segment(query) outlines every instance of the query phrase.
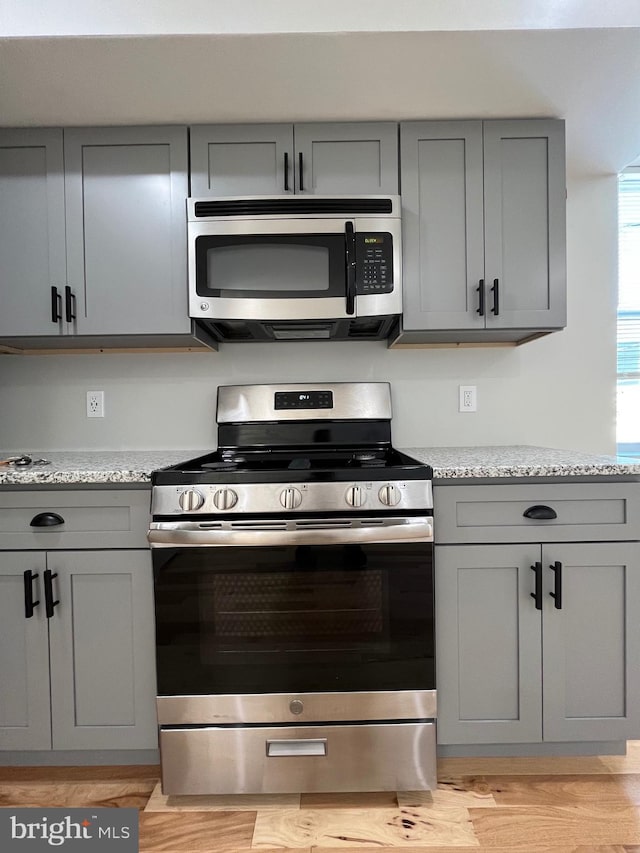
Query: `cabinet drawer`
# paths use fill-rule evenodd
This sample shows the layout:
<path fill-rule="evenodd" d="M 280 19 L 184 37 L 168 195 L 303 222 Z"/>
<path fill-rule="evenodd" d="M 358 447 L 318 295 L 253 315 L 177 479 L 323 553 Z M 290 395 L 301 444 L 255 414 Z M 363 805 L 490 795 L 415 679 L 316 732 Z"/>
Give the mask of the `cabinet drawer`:
<path fill-rule="evenodd" d="M 148 490 L 73 490 L 45 491 L 0 493 L 0 549 L 12 549 L 109 548 L 114 547 L 146 548 L 150 513 L 150 494 Z M 53 514 L 63 519 L 63 523 L 47 526 L 32 526 L 32 522 L 38 515 Z"/>
<path fill-rule="evenodd" d="M 440 486 L 434 487 L 434 522 L 436 543 L 479 543 L 640 540 L 640 483 L 594 483 L 590 484 Z M 533 507 L 543 507 L 553 511 L 555 518 L 528 518 L 524 514 Z M 552 514 L 543 509 L 542 514 Z"/>

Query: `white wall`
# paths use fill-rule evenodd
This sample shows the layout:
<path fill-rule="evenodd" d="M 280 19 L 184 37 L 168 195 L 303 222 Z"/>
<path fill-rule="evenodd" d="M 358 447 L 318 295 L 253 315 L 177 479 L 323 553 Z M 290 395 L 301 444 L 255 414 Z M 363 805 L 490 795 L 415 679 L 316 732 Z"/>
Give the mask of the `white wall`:
<path fill-rule="evenodd" d="M 391 382 L 394 406 L 393 435 L 396 446 L 444 446 L 474 444 L 534 444 L 611 454 L 615 447 L 615 326 L 617 231 L 616 177 L 572 177 L 568 188 L 567 223 L 569 297 L 567 330 L 518 347 L 389 351 L 384 343 L 272 344 L 224 345 L 217 354 L 0 356 L 0 449 L 30 451 L 61 449 L 197 449 L 215 446 L 215 394 L 218 384 L 296 381 L 379 380 Z M 457 413 L 457 384 L 475 384 L 478 388 L 478 413 Z M 105 420 L 85 418 L 85 391 L 105 389 Z"/>

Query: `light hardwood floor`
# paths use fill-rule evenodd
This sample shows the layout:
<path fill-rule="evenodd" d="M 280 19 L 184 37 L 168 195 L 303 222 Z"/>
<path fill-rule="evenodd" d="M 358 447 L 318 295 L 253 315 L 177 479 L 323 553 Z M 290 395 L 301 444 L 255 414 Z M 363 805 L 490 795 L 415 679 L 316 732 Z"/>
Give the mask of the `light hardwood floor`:
<path fill-rule="evenodd" d="M 207 797 L 164 797 L 159 788 L 157 767 L 57 768 L 0 768 L 0 806 L 82 806 L 137 807 L 140 811 L 140 853 L 344 853 L 349 850 L 361 853 L 462 853 L 466 850 L 548 853 L 640 853 L 640 742 L 632 742 L 625 757 L 494 759 L 445 759 L 439 762 L 439 788 L 433 793 L 418 792 Z"/>

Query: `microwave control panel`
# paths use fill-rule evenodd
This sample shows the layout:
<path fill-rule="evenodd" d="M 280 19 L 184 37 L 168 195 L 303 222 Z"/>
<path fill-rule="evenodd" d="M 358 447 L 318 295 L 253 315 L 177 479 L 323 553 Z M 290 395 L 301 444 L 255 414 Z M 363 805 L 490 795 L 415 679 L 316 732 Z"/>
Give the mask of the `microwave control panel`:
<path fill-rule="evenodd" d="M 355 233 L 356 255 L 356 294 L 368 294 L 389 293 L 393 291 L 393 241 L 391 233 L 381 232 L 373 233 Z"/>

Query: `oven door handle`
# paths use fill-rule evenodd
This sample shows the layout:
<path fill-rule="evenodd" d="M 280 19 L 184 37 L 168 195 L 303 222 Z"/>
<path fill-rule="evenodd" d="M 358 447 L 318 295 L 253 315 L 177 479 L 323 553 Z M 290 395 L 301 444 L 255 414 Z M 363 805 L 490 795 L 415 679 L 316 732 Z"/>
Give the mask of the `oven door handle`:
<path fill-rule="evenodd" d="M 433 542 L 433 518 L 429 516 L 407 517 L 347 519 L 306 519 L 279 521 L 269 520 L 242 522 L 217 521 L 203 522 L 191 521 L 151 522 L 148 538 L 151 548 L 261 546 L 312 545 L 331 545 L 373 543 Z"/>

